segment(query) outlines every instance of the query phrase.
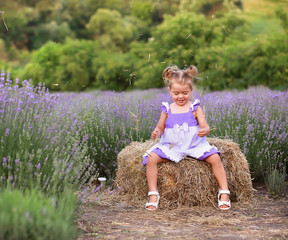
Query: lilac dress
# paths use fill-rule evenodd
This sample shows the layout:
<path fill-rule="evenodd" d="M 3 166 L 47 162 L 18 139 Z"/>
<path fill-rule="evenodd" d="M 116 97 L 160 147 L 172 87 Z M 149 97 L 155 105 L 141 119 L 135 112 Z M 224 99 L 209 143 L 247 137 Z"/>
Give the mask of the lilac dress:
<path fill-rule="evenodd" d="M 199 137 L 197 134 L 200 128 L 198 122 L 195 118 L 193 113 L 201 103 L 197 98 L 190 106 L 190 111 L 185 113 L 171 113 L 170 106 L 168 102 L 163 102 L 161 106 L 161 110 L 168 115 L 165 124 L 165 129 L 163 134 L 159 142 L 149 149 L 143 156 L 144 157 L 143 164 L 147 164 L 148 154 L 154 152 L 162 158 L 168 159 L 177 163 L 181 160 L 185 158 L 186 156 L 190 156 L 199 160 L 205 160 L 209 156 L 216 153 L 220 155 L 220 153 L 215 146 L 212 146 L 207 142 L 206 137 Z"/>

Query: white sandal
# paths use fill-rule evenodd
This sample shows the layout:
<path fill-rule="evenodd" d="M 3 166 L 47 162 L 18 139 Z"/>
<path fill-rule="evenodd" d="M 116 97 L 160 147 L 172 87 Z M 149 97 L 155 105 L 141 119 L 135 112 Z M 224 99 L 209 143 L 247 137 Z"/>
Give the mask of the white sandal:
<path fill-rule="evenodd" d="M 231 207 L 231 202 L 229 198 L 229 201 L 220 201 L 221 194 L 226 194 L 230 195 L 230 191 L 228 190 L 223 190 L 219 189 L 218 198 L 218 206 L 220 210 L 229 210 Z M 221 208 L 221 206 L 223 206 L 225 205 L 229 207 Z"/>
<path fill-rule="evenodd" d="M 151 211 L 159 209 L 158 208 L 160 197 L 159 192 L 157 191 L 150 191 L 152 192 L 148 192 L 148 201 L 145 205 L 145 207 L 146 209 Z M 149 197 L 152 195 L 156 195 L 157 197 L 157 202 L 149 202 Z M 147 208 L 150 206 L 156 207 L 154 208 L 156 209 Z"/>

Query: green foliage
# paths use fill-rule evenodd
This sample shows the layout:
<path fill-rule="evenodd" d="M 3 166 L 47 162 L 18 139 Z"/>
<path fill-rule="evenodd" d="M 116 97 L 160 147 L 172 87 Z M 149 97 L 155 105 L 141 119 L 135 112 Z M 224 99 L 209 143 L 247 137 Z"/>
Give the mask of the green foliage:
<path fill-rule="evenodd" d="M 134 1 L 132 7 L 132 15 L 140 19 L 148 24 L 151 24 L 152 22 L 153 10 L 154 12 L 153 6 L 151 2 L 140 1 L 138 0 L 139 1 Z"/>
<path fill-rule="evenodd" d="M 268 174 L 267 175 L 265 181 L 265 183 L 268 188 L 268 190 L 272 195 L 277 196 L 278 196 L 285 192 L 287 188 L 286 175 L 285 168 L 283 172 L 279 171 L 281 170 L 274 169 Z"/>
<path fill-rule="evenodd" d="M 72 38 L 74 37 L 74 33 L 71 30 L 67 22 L 64 22 L 60 24 L 54 21 L 44 24 L 40 25 L 34 33 L 35 33 L 35 38 L 31 46 L 29 46 L 33 49 L 37 49 L 40 48 L 43 44 L 47 42 L 47 38 L 50 41 L 57 43 L 64 43 L 65 39 L 69 37 Z"/>
<path fill-rule="evenodd" d="M 92 63 L 92 59 L 96 54 L 96 50 L 97 46 L 95 42 L 83 40 L 67 40 L 64 45 L 49 42 L 39 49 L 35 54 L 31 62 L 25 68 L 21 78 L 32 78 L 35 85 L 40 82 L 44 82 L 46 87 L 53 90 L 57 90 L 68 91 L 72 90 L 77 91 L 85 89 L 89 85 L 93 78 L 93 74 L 91 70 Z"/>
<path fill-rule="evenodd" d="M 231 41 L 231 38 L 236 38 L 240 39 L 246 36 L 242 33 L 247 30 L 243 27 L 245 25 L 245 21 L 234 16 L 229 15 L 225 18 L 221 19 L 216 19 L 212 21 L 207 20 L 203 15 L 199 16 L 199 15 L 184 12 L 175 16 L 166 16 L 162 24 L 158 25 L 155 29 L 150 40 L 147 44 L 140 43 L 131 45 L 131 52 L 140 58 L 137 68 L 136 75 L 135 87 L 142 88 L 155 87 L 159 87 L 163 86 L 161 75 L 163 70 L 167 65 L 174 64 L 182 68 L 195 63 L 195 57 L 202 48 L 222 44 Z"/>
<path fill-rule="evenodd" d="M 67 0 L 63 1 L 56 1 L 53 5 L 49 4 L 42 10 L 44 11 L 48 8 L 48 12 L 43 13 L 48 19 L 46 20 L 47 24 L 51 24 L 51 22 L 56 21 L 59 25 L 68 24 L 67 28 L 72 31 L 75 36 L 80 39 L 89 37 L 89 35 L 85 28 L 85 24 L 89 21 L 90 16 L 93 14 L 93 10 L 90 5 L 88 0 Z M 50 17 L 52 11 L 54 17 Z M 51 40 L 53 39 L 48 39 Z"/>
<path fill-rule="evenodd" d="M 21 79 L 33 79 L 34 85 L 40 82 L 44 82 L 46 87 L 53 89 L 55 84 L 58 84 L 57 81 L 55 72 L 57 67 L 60 63 L 59 61 L 62 51 L 61 44 L 57 44 L 53 42 L 49 42 L 42 46 L 34 55 L 32 59 L 31 63 L 27 64 L 22 74 Z"/>
<path fill-rule="evenodd" d="M 3 70 L 4 70 L 9 73 L 9 77 L 12 79 L 16 79 L 18 75 L 22 72 L 18 68 L 13 65 L 13 63 L 5 61 L 5 60 L 0 61 L 0 69 Z"/>
<path fill-rule="evenodd" d="M 126 53 L 115 53 L 112 51 L 99 51 L 99 48 L 96 42 L 81 40 L 70 40 L 63 44 L 57 44 L 50 42 L 45 45 L 35 53 L 31 63 L 26 66 L 22 75 L 21 78 L 32 78 L 34 84 L 38 84 L 40 82 L 44 82 L 46 87 L 55 91 L 59 90 L 64 91 L 79 91 L 89 87 L 103 89 L 111 89 L 124 90 L 133 85 L 134 77 L 134 66 L 137 60 L 132 54 Z"/>
<path fill-rule="evenodd" d="M 73 221 L 75 217 L 74 210 L 76 206 L 76 200 L 75 195 L 71 192 L 66 192 L 63 198 L 61 199 L 50 198 L 35 190 L 22 192 L 18 190 L 14 190 L 12 191 L 8 189 L 0 192 L 0 220 L 1 224 L 0 231 L 0 239 L 11 240 L 19 239 L 26 240 L 36 240 L 61 239 L 66 240 L 76 239 L 77 235 L 76 234 L 77 227 Z"/>
<path fill-rule="evenodd" d="M 122 17 L 120 13 L 116 10 L 102 9 L 102 8 L 97 10 L 97 11 L 90 19 L 90 20 L 86 26 L 87 30 L 91 32 L 96 40 L 97 38 L 101 45 L 107 48 L 110 48 L 114 46 L 121 47 L 125 50 L 127 48 L 129 43 L 134 40 L 138 37 L 137 32 L 137 24 L 135 24 L 135 18 L 133 22 L 131 17 Z"/>
<path fill-rule="evenodd" d="M 284 30 L 285 28 L 285 31 L 288 31 L 288 14 L 284 12 L 284 10 L 279 8 L 279 9 L 276 10 L 276 16 L 281 20 L 281 24 Z"/>
<path fill-rule="evenodd" d="M 4 40 L 0 38 L 0 60 L 7 59 L 8 55 L 7 56 L 6 48 Z"/>
<path fill-rule="evenodd" d="M 232 10 L 238 9 L 242 9 L 243 7 L 243 2 L 240 0 L 238 1 L 224 0 L 181 0 L 180 9 L 182 11 L 186 11 L 200 13 L 207 15 L 205 16 L 210 16 L 214 14 L 217 16 L 222 15 Z"/>
<path fill-rule="evenodd" d="M 25 41 L 23 41 L 25 38 L 25 26 L 27 25 L 28 21 L 26 13 L 27 8 L 20 9 L 19 4 L 14 2 L 6 6 L 4 5 L 5 9 L 4 10 L 2 5 L 0 11 L 3 11 L 4 13 L 1 14 L 0 36 L 5 42 L 7 46 L 15 45 L 19 48 L 21 48 L 25 46 Z M 7 31 L 6 26 L 2 22 L 4 18 L 5 23 L 8 29 Z M 2 14 L 3 14 L 3 18 L 2 18 Z M 13 31 L 10 30 L 13 29 Z"/>
<path fill-rule="evenodd" d="M 95 13 L 97 10 L 97 9 L 104 8 L 114 10 L 116 10 L 122 14 L 126 14 L 125 15 L 130 13 L 130 8 L 131 8 L 130 4 L 130 0 L 96 0 L 98 1 L 92 0 L 86 0 L 86 3 L 85 3 L 92 12 L 92 14 L 91 15 Z"/>
<path fill-rule="evenodd" d="M 159 24 L 164 20 L 164 16 L 167 15 L 174 15 L 179 12 L 179 7 L 181 0 L 158 0 L 152 2 L 153 11 L 152 14 L 152 25 L 157 25 Z"/>
<path fill-rule="evenodd" d="M 278 34 L 287 28 L 287 17 L 285 4 L 275 3 L 276 17 L 273 9 L 265 9 L 271 13 L 269 18 L 254 11 L 252 15 L 248 11 L 239 12 L 243 5 L 243 0 L 159 0 L 155 1 L 147 0 L 97 0 L 50 0 L 29 1 L 23 0 L 14 1 L 4 1 L 0 10 L 4 12 L 3 19 L 7 24 L 9 31 L 6 30 L 4 24 L 1 25 L 0 37 L 3 41 L 0 45 L 0 60 L 11 61 L 8 65 L 13 71 L 12 75 L 22 78 L 33 79 L 34 83 L 45 82 L 49 88 L 54 90 L 77 91 L 96 86 L 103 88 L 103 82 L 110 83 L 104 89 L 122 90 L 128 87 L 140 88 L 163 87 L 161 74 L 166 65 L 175 64 L 182 68 L 195 63 L 203 75 L 211 78 L 207 88 L 214 89 L 232 88 L 235 86 L 241 88 L 260 83 L 275 88 L 286 88 L 286 67 L 281 66 L 281 61 L 286 62 L 286 53 L 282 52 L 278 55 L 266 54 L 266 50 L 254 45 L 252 41 L 257 40 L 263 47 L 266 36 Z M 31 62 L 28 56 L 22 59 L 19 49 L 31 51 L 37 49 Z M 107 69 L 101 64 L 101 70 L 94 67 L 99 65 L 100 58 L 96 56 L 102 56 L 107 64 Z M 250 31 L 243 19 L 251 20 Z M 81 41 L 66 41 L 67 38 L 81 38 Z M 134 80 L 127 86 L 126 81 L 132 75 Z M 251 69 L 250 73 L 244 74 L 241 69 Z M 287 50 L 282 41 L 280 50 Z M 94 44 L 88 40 L 93 40 L 97 50 L 90 46 Z M 110 65 L 115 62 L 115 73 Z M 210 59 L 205 59 L 204 52 L 208 54 Z M 108 58 L 105 54 L 111 54 L 111 62 Z M 69 47 L 80 47 L 79 51 Z M 221 56 L 210 56 L 212 52 Z M 116 89 L 121 83 L 125 83 L 122 87 Z M 250 59 L 247 55 L 250 51 L 252 54 Z M 47 64 L 42 60 L 47 56 Z M 238 52 L 243 50 L 245 57 Z M 235 56 L 227 57 L 228 52 Z M 232 83 L 234 79 L 238 80 L 237 84 Z M 126 62 L 120 64 L 120 58 Z M 265 67 L 270 68 L 267 73 Z M 277 51 L 278 45 L 273 49 Z M 122 52 L 126 55 L 121 57 Z M 125 68 L 125 72 L 120 71 Z"/>
<path fill-rule="evenodd" d="M 76 90 L 81 90 L 85 88 L 89 85 L 91 80 L 93 77 L 93 72 L 91 71 L 92 63 L 92 59 L 95 54 L 95 50 L 96 44 L 92 42 L 86 41 L 85 40 L 81 41 L 77 40 L 78 41 L 70 40 L 72 41 L 67 41 L 65 45 L 63 45 L 62 49 L 62 53 L 59 60 L 59 66 L 57 69 L 55 76 L 60 85 L 61 90 L 69 91 Z"/>
<path fill-rule="evenodd" d="M 250 32 L 250 38 L 254 40 L 263 36 L 268 35 L 278 34 L 278 33 L 283 31 L 283 29 L 279 23 L 279 20 L 277 19 L 265 18 L 258 18 L 260 19 L 256 19 L 251 23 Z"/>
<path fill-rule="evenodd" d="M 95 72 L 95 78 L 96 80 L 93 86 L 102 90 L 112 90 L 116 89 L 119 91 L 125 90 L 130 87 L 133 83 L 134 79 L 134 62 L 133 57 L 129 54 L 120 54 L 112 53 L 109 51 L 102 51 L 97 57 L 93 59 L 93 72 Z"/>
<path fill-rule="evenodd" d="M 180 10 L 182 11 L 197 12 L 201 12 L 202 14 L 209 15 L 209 14 L 212 10 L 214 6 L 221 4 L 224 1 L 220 0 L 206 0 L 202 1 L 196 0 L 181 0 Z"/>
<path fill-rule="evenodd" d="M 205 87 L 211 90 L 234 89 L 234 88 L 241 89 L 249 87 L 247 86 L 263 85 L 274 89 L 281 88 L 287 88 L 288 86 L 287 68 L 288 64 L 288 55 L 287 34 L 283 33 L 267 39 L 261 39 L 256 42 L 246 42 L 220 47 L 212 47 L 200 50 L 198 55 L 196 57 L 196 61 L 199 69 L 205 71 L 205 80 L 201 83 L 203 87 Z"/>

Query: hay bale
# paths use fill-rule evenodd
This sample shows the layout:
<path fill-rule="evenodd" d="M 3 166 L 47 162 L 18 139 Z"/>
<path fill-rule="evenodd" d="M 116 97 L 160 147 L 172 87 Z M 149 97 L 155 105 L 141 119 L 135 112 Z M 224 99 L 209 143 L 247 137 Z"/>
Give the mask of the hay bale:
<path fill-rule="evenodd" d="M 211 165 L 203 161 L 199 161 L 192 158 L 187 158 L 177 163 L 171 162 L 159 164 L 158 187 L 161 198 L 160 203 L 160 207 L 171 208 L 175 208 L 179 206 L 196 206 L 217 205 L 218 184 L 213 174 Z M 137 142 L 133 142 L 122 150 L 117 157 L 118 163 L 118 168 L 114 185 L 117 189 L 122 189 L 123 194 L 130 195 L 131 202 L 136 199 L 146 201 L 147 199 L 148 187 L 146 177 L 146 166 L 142 164 L 143 158 L 143 154 L 159 140 L 151 140 L 143 143 Z M 207 138 L 209 143 L 217 147 L 221 154 L 221 159 L 226 171 L 229 188 L 231 193 L 230 197 L 231 201 L 246 202 L 250 200 L 253 193 L 252 182 L 248 164 L 244 155 L 237 144 L 230 140 L 226 140 L 215 138 Z"/>

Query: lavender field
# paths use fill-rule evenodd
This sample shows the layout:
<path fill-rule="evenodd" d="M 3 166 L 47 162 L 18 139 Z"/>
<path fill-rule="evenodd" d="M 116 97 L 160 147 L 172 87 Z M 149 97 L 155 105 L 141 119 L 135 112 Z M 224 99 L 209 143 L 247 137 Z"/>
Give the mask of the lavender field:
<path fill-rule="evenodd" d="M 0 188 L 10 187 L 19 189 L 36 188 L 48 194 L 61 194 L 65 188 L 75 187 L 80 188 L 92 179 L 98 176 L 106 176 L 112 184 L 117 164 L 117 154 L 128 144 L 132 141 L 144 141 L 150 138 L 151 132 L 158 120 L 160 113 L 160 106 L 162 101 L 171 101 L 167 89 L 154 89 L 122 93 L 110 92 L 68 93 L 52 94 L 41 85 L 34 87 L 29 82 L 25 81 L 20 84 L 19 80 L 11 81 L 3 70 L 1 74 L 0 97 L 0 136 L 1 140 L 0 151 L 1 166 L 0 171 Z M 260 87 L 255 87 L 241 92 L 235 91 L 204 93 L 196 90 L 195 97 L 200 99 L 211 129 L 210 137 L 228 138 L 238 143 L 246 156 L 249 163 L 252 176 L 256 181 L 268 180 L 277 173 L 281 183 L 285 182 L 286 168 L 288 160 L 287 136 L 288 128 L 288 92 L 274 91 Z"/>

